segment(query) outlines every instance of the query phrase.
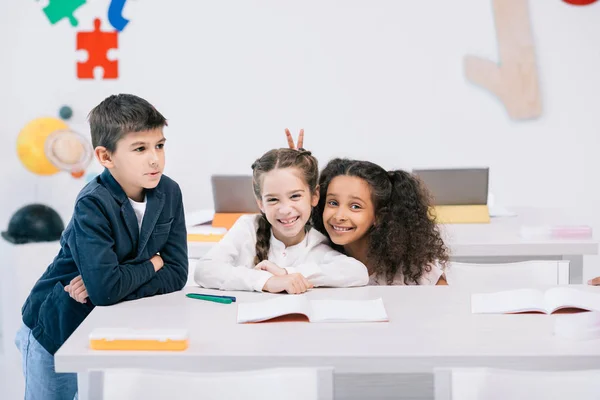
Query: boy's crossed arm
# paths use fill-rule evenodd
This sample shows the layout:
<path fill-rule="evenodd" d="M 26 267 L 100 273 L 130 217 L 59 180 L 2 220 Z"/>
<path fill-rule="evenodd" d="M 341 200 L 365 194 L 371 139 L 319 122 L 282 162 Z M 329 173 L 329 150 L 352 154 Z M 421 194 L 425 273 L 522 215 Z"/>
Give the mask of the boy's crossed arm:
<path fill-rule="evenodd" d="M 64 290 L 69 293 L 70 297 L 77 301 L 81 303 L 87 303 L 88 293 L 83 281 L 81 275 L 76 276 L 78 277 L 73 278 L 67 286 L 65 286 Z M 164 266 L 164 262 L 160 256 L 161 255 L 155 255 L 149 260 L 153 263 L 155 271 L 159 271 Z"/>
<path fill-rule="evenodd" d="M 108 221 L 97 212 L 100 207 L 94 199 L 87 197 L 78 201 L 73 221 L 73 234 L 69 240 L 75 261 L 82 277 L 76 277 L 65 289 L 76 301 L 85 302 L 86 295 L 95 306 L 112 305 L 124 300 L 129 300 L 181 290 L 187 281 L 188 269 L 186 230 L 185 225 L 183 206 L 181 202 L 173 222 L 168 240 L 158 255 L 153 256 L 150 260 L 135 263 L 119 264 L 114 248 L 114 241 Z"/>

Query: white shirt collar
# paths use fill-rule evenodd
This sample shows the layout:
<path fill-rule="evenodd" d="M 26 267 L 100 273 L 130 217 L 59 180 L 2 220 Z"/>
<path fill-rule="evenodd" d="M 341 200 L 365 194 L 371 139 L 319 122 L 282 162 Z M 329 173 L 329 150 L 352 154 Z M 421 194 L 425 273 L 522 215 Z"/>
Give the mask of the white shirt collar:
<path fill-rule="evenodd" d="M 270 240 L 271 246 L 275 250 L 283 251 L 284 250 L 290 251 L 294 251 L 298 249 L 302 249 L 307 247 L 308 238 L 309 234 L 306 231 L 303 240 L 297 244 L 290 246 L 286 248 L 286 245 L 281 241 L 276 238 L 273 233 L 273 231 L 271 228 L 271 236 Z"/>

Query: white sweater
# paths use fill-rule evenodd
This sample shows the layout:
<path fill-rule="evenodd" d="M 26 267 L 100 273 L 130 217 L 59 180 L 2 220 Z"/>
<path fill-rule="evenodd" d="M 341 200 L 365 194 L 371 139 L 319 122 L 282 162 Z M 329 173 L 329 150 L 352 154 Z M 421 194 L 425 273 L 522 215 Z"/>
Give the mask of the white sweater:
<path fill-rule="evenodd" d="M 267 280 L 273 276 L 270 272 L 254 269 L 254 264 L 258 216 L 254 215 L 241 216 L 220 242 L 215 245 L 197 264 L 195 271 L 195 282 L 202 287 L 226 290 L 262 291 Z M 315 286 L 341 287 L 362 286 L 367 285 L 369 281 L 367 269 L 362 263 L 355 259 L 342 254 L 328 246 L 326 237 L 314 229 L 310 230 L 299 244 L 287 247 L 271 234 L 268 260 L 291 273 L 300 273 Z"/>

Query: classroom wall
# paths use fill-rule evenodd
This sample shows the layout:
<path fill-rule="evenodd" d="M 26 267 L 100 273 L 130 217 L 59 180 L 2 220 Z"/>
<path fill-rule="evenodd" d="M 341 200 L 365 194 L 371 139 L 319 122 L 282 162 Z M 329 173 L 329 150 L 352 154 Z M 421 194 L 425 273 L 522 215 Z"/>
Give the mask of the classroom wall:
<path fill-rule="evenodd" d="M 44 1 L 0 2 L 0 139 L 0 183 L 1 187 L 0 230 L 4 230 L 12 213 L 23 204 L 42 201 L 56 209 L 68 222 L 75 198 L 85 181 L 63 173 L 44 178 L 28 172 L 17 159 L 15 143 L 19 131 L 31 119 L 46 115 L 55 116 L 62 105 L 70 105 L 75 113 L 69 124 L 72 129 L 89 136 L 85 118 L 90 109 L 110 93 L 131 92 L 147 98 L 169 119 L 166 172 L 182 185 L 187 210 L 212 207 L 209 177 L 214 173 L 249 173 L 252 161 L 269 148 L 286 145 L 282 129 L 306 129 L 305 145 L 324 163 L 335 155 L 373 160 L 388 168 L 407 168 L 487 165 L 491 168 L 491 189 L 497 202 L 507 206 L 561 207 L 589 217 L 589 222 L 600 232 L 600 217 L 595 208 L 600 203 L 599 114 L 600 92 L 600 2 L 586 7 L 573 7 L 560 0 L 530 0 L 530 8 L 543 107 L 542 117 L 528 121 L 512 121 L 497 98 L 466 80 L 461 62 L 467 53 L 497 60 L 497 45 L 491 0 L 369 1 L 364 0 L 284 2 L 278 0 L 210 2 L 144 0 L 126 2 L 124 14 L 131 21 L 119 35 L 119 49 L 114 52 L 120 63 L 118 80 L 78 80 L 74 68 L 81 56 L 75 51 L 77 30 L 91 30 L 93 18 L 102 17 L 104 30 L 110 28 L 106 18 L 109 0 L 94 0 L 74 11 L 80 25 L 75 29 L 65 19 L 52 26 L 42 11 Z M 594 262 L 587 261 L 585 276 L 600 272 Z M 95 163 L 86 172 L 101 171 Z"/>

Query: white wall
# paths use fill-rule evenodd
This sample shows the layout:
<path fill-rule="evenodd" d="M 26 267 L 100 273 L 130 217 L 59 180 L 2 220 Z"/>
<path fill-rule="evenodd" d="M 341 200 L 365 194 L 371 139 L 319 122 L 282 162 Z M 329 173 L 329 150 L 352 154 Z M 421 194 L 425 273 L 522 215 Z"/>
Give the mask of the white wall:
<path fill-rule="evenodd" d="M 51 27 L 41 10 L 42 2 L 0 2 L 0 139 L 0 182 L 2 189 L 0 228 L 4 230 L 13 211 L 24 203 L 45 200 L 68 220 L 74 199 L 84 182 L 63 174 L 45 178 L 34 176 L 23 168 L 16 157 L 15 141 L 20 128 L 31 119 L 43 115 L 56 115 L 60 105 L 71 104 L 76 112 L 71 128 L 88 133 L 84 115 L 109 93 L 132 92 L 147 98 L 169 118 L 167 173 L 182 184 L 187 209 L 212 206 L 209 177 L 213 173 L 249 173 L 252 161 L 267 149 L 284 145 L 283 128 L 306 129 L 306 145 L 324 163 L 333 156 L 348 156 L 376 161 L 389 169 L 434 166 L 490 165 L 491 189 L 501 204 L 567 208 L 587 217 L 596 230 L 600 232 L 600 217 L 594 208 L 600 202 L 600 161 L 598 157 L 600 120 L 600 3 L 585 7 L 572 7 L 559 0 L 530 0 L 544 110 L 541 119 L 525 122 L 510 121 L 500 101 L 464 79 L 462 56 L 472 54 L 498 59 L 491 0 L 421 1 L 382 0 L 375 2 L 363 0 L 283 2 L 279 0 L 212 2 L 146 0 L 126 3 L 124 15 L 132 21 L 119 37 L 120 80 L 114 81 L 84 81 L 76 79 L 75 29 L 65 20 Z M 75 13 L 82 27 L 91 27 L 93 18 L 101 16 L 108 29 L 106 16 L 109 0 L 90 1 Z M 585 275 L 600 273 L 588 262 Z"/>

